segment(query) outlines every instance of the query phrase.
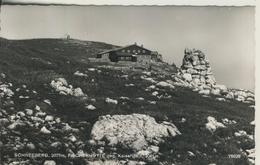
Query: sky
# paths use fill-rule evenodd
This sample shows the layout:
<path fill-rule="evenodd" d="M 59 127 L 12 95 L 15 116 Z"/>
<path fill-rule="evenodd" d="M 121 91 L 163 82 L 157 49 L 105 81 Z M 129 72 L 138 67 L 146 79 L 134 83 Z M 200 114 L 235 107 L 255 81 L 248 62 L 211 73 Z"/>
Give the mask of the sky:
<path fill-rule="evenodd" d="M 165 61 L 170 63 L 174 62 L 177 66 L 181 66 L 184 48 L 194 48 L 202 50 L 206 55 L 209 60 L 215 76 L 218 83 L 227 85 L 228 87 L 241 88 L 252 90 L 254 89 L 254 63 L 255 49 L 254 32 L 255 28 L 254 21 L 255 7 L 209 7 L 154 6 L 71 6 L 36 6 L 26 5 L 22 6 L 16 5 L 4 5 L 0 16 L 1 20 L 1 27 L 0 36 L 11 39 L 46 38 L 61 38 L 68 34 L 73 38 L 84 40 L 96 41 L 100 41 L 122 46 L 134 43 L 142 44 L 147 48 L 157 51 L 162 54 Z"/>

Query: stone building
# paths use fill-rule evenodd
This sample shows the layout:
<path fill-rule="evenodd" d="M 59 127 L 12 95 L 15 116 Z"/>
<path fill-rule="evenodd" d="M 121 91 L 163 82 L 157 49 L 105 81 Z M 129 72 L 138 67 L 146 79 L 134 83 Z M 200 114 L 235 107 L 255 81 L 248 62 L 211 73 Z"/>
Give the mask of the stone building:
<path fill-rule="evenodd" d="M 118 62 L 123 61 L 134 62 L 143 63 L 147 64 L 153 61 L 160 61 L 162 60 L 162 56 L 157 52 L 152 51 L 143 47 L 142 45 L 140 46 L 135 43 L 135 44 L 130 45 L 123 47 L 118 48 L 104 51 L 97 54 L 96 57 L 97 59 L 101 59 L 102 61 L 113 62 Z"/>

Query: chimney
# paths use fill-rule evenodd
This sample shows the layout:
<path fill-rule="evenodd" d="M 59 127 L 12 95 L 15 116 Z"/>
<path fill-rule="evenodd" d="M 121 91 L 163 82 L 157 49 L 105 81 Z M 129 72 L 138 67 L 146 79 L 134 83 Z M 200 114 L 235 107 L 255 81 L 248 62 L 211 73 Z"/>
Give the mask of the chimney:
<path fill-rule="evenodd" d="M 135 45 L 137 45 L 136 41 L 134 44 Z"/>
<path fill-rule="evenodd" d="M 143 47 L 143 44 L 141 44 L 141 47 Z"/>

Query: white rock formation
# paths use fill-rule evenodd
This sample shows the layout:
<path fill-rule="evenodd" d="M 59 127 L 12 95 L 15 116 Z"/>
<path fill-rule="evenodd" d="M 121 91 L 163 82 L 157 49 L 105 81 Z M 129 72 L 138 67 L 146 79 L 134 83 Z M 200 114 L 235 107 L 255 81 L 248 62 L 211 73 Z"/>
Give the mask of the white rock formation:
<path fill-rule="evenodd" d="M 118 144 L 126 148 L 131 149 L 135 151 L 139 151 L 147 148 L 151 144 L 157 144 L 163 141 L 163 138 L 168 137 L 173 137 L 181 134 L 174 124 L 168 122 L 164 122 L 160 124 L 156 122 L 154 118 L 146 115 L 138 114 L 134 114 L 130 115 L 117 115 L 111 116 L 109 115 L 105 116 L 101 116 L 97 122 L 94 125 L 91 132 L 92 139 L 97 143 L 102 142 L 108 142 L 108 146 L 114 146 Z"/>
<path fill-rule="evenodd" d="M 205 57 L 204 53 L 199 50 L 192 49 L 194 50 L 185 49 L 185 55 L 183 61 L 183 65 L 182 63 L 181 69 L 179 73 L 183 80 L 187 82 L 189 82 L 194 86 L 206 85 L 211 87 L 212 86 L 216 84 L 216 82 L 214 76 L 212 76 L 211 68 L 209 64 L 208 60 L 205 59 Z"/>
<path fill-rule="evenodd" d="M 213 75 L 209 62 L 205 57 L 205 55 L 202 51 L 194 49 L 193 50 L 187 49 L 185 49 L 184 53 L 185 53 L 182 65 L 178 72 L 178 74 L 174 77 L 175 81 L 175 85 L 193 88 L 194 89 L 200 93 L 198 94 L 206 95 L 210 95 L 210 94 L 218 96 L 222 96 L 222 98 L 230 99 L 234 99 L 241 102 L 248 103 L 252 104 L 255 101 L 253 93 L 249 91 L 240 89 L 229 89 L 224 85 L 217 84 L 214 76 Z M 219 99 L 222 100 L 224 99 Z"/>
<path fill-rule="evenodd" d="M 44 134 L 50 134 L 52 132 L 50 131 L 49 131 L 45 126 L 41 128 L 40 132 Z"/>
<path fill-rule="evenodd" d="M 209 116 L 207 119 L 208 123 L 206 123 L 206 129 L 208 129 L 211 133 L 212 131 L 212 133 L 216 131 L 217 128 L 225 128 L 225 125 L 219 122 L 213 117 Z"/>
<path fill-rule="evenodd" d="M 105 102 L 108 103 L 114 104 L 118 104 L 118 101 L 110 98 L 106 98 Z"/>
<path fill-rule="evenodd" d="M 7 84 L 4 84 L 0 85 L 0 98 L 3 97 L 12 97 L 14 94 L 14 92 L 10 89 L 11 85 Z"/>
<path fill-rule="evenodd" d="M 56 162 L 52 160 L 47 160 L 42 164 L 45 165 L 56 165 Z"/>
<path fill-rule="evenodd" d="M 88 77 L 88 75 L 80 72 L 78 71 L 77 70 L 74 74 L 75 76 L 84 77 Z"/>
<path fill-rule="evenodd" d="M 87 105 L 86 108 L 89 110 L 95 110 L 96 108 L 96 107 L 90 104 L 91 105 Z"/>
<path fill-rule="evenodd" d="M 72 85 L 68 85 L 67 81 L 63 78 L 59 78 L 55 80 L 52 80 L 51 84 L 50 82 L 51 87 L 55 89 L 55 91 L 56 91 L 63 95 L 70 95 L 78 97 L 85 96 L 86 96 L 83 92 L 81 88 L 77 88 L 75 90 Z"/>
<path fill-rule="evenodd" d="M 162 81 L 158 83 L 157 82 L 156 86 L 163 87 L 168 87 L 174 89 L 176 88 L 171 84 L 167 82 Z"/>

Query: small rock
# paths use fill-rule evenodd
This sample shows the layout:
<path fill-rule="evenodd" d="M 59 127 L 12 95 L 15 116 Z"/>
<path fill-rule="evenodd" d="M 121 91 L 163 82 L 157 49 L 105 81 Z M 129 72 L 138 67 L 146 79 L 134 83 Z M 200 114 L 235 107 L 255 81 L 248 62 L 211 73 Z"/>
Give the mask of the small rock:
<path fill-rule="evenodd" d="M 27 144 L 26 147 L 31 150 L 34 150 L 36 148 L 34 144 L 30 142 L 30 143 Z"/>
<path fill-rule="evenodd" d="M 40 106 L 36 105 L 35 108 L 35 110 L 40 111 L 41 110 Z"/>
<path fill-rule="evenodd" d="M 56 123 L 60 123 L 61 121 L 61 119 L 59 118 L 57 118 L 55 119 Z"/>
<path fill-rule="evenodd" d="M 155 153 L 159 152 L 159 147 L 157 146 L 153 146 L 153 145 L 149 147 L 151 151 Z"/>
<path fill-rule="evenodd" d="M 76 137 L 72 135 L 68 138 L 68 139 L 73 142 L 77 141 Z"/>
<path fill-rule="evenodd" d="M 155 90 L 152 94 L 153 96 L 157 96 L 159 93 L 156 91 Z"/>
<path fill-rule="evenodd" d="M 33 116 L 33 110 L 29 109 L 25 109 L 27 115 L 31 116 L 32 114 Z"/>
<path fill-rule="evenodd" d="M 40 132 L 44 134 L 51 134 L 51 130 L 50 132 L 45 126 L 41 128 Z"/>
<path fill-rule="evenodd" d="M 38 118 L 39 115 L 39 117 L 43 117 L 47 115 L 46 114 L 45 112 L 38 112 L 35 114 Z"/>
<path fill-rule="evenodd" d="M 49 105 L 51 105 L 51 101 L 49 99 L 45 99 L 44 102 L 45 103 Z"/>
<path fill-rule="evenodd" d="M 56 162 L 53 160 L 46 160 L 43 165 L 56 165 Z"/>
<path fill-rule="evenodd" d="M 50 115 L 48 115 L 45 117 L 45 121 L 53 121 L 54 119 L 54 117 Z"/>
<path fill-rule="evenodd" d="M 96 108 L 96 107 L 92 105 L 89 105 L 85 107 L 89 110 L 95 110 Z"/>
<path fill-rule="evenodd" d="M 107 98 L 106 98 L 105 102 L 108 103 L 114 104 L 118 104 L 118 101 L 113 99 Z"/>
<path fill-rule="evenodd" d="M 208 122 L 207 124 L 206 122 L 206 127 L 209 131 L 213 133 L 218 128 L 223 128 L 226 126 L 222 124 L 223 123 L 217 122 L 217 120 L 213 117 L 210 116 L 207 118 Z"/>
<path fill-rule="evenodd" d="M 188 155 L 192 157 L 196 156 L 195 155 L 193 152 L 189 151 L 188 150 Z"/>
<path fill-rule="evenodd" d="M 184 118 L 182 118 L 180 122 L 182 123 L 186 122 L 186 119 Z"/>
<path fill-rule="evenodd" d="M 56 148 L 60 147 L 61 146 L 62 146 L 61 142 L 55 142 L 51 144 L 51 147 Z"/>
<path fill-rule="evenodd" d="M 18 116 L 23 117 L 26 115 L 22 112 L 20 110 L 17 114 Z"/>

